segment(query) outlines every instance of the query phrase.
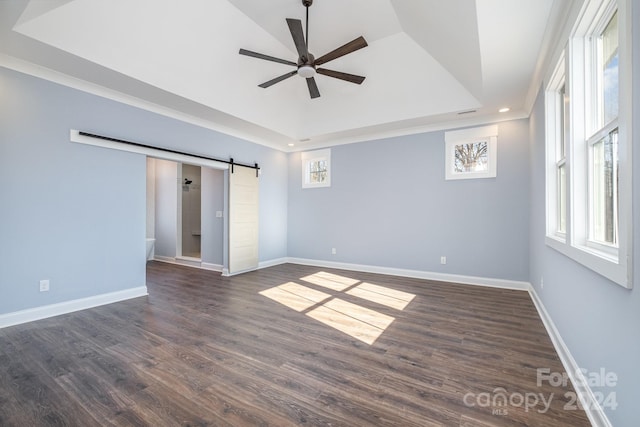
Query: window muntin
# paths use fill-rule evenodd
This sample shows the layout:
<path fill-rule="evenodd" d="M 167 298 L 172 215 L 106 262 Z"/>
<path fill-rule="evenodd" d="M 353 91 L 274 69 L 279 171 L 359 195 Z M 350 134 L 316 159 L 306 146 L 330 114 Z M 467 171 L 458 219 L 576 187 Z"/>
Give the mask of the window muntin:
<path fill-rule="evenodd" d="M 328 161 L 325 159 L 317 159 L 317 160 L 308 161 L 306 175 L 307 173 L 309 183 L 314 184 L 322 184 L 327 182 L 328 176 Z"/>
<path fill-rule="evenodd" d="M 302 187 L 305 188 L 330 187 L 331 183 L 331 172 L 330 168 L 331 162 L 331 153 L 330 149 L 324 149 L 308 152 L 304 152 L 301 154 L 302 182 Z"/>

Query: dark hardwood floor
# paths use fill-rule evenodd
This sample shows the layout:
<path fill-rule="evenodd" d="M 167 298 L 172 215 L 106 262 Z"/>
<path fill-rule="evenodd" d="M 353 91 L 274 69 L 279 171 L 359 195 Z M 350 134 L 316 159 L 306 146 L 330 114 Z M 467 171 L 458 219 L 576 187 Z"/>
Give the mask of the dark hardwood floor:
<path fill-rule="evenodd" d="M 565 409 L 571 403 L 571 384 L 563 388 L 537 382 L 537 368 L 564 371 L 527 292 L 468 286 L 286 264 L 226 279 L 218 273 L 150 261 L 147 270 L 149 296 L 104 306 L 0 330 L 0 426 L 184 425 L 279 426 L 297 425 L 330 426 L 589 426 L 584 411 Z M 552 400 L 548 411 L 539 397 Z"/>

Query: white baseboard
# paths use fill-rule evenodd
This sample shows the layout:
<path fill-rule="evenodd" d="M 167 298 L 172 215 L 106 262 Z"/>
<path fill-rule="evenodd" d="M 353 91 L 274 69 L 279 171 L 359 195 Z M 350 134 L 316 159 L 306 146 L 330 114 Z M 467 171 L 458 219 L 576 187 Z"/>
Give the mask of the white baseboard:
<path fill-rule="evenodd" d="M 223 265 L 216 264 L 204 262 L 201 262 L 201 268 L 204 269 L 212 271 L 221 272 L 223 271 Z"/>
<path fill-rule="evenodd" d="M 280 258 L 264 261 L 259 262 L 258 269 L 261 269 L 270 267 L 283 264 L 290 262 L 288 257 L 283 257 L 281 258 Z"/>
<path fill-rule="evenodd" d="M 533 286 L 529 285 L 529 293 L 534 304 L 540 316 L 557 353 L 574 387 L 588 418 L 593 426 L 598 427 L 611 427 L 612 425 L 588 384 L 587 380 L 563 339 Z"/>
<path fill-rule="evenodd" d="M 286 262 L 297 264 L 322 267 L 381 274 L 430 280 L 481 286 L 508 289 L 521 290 L 525 291 L 529 289 L 530 285 L 528 282 L 480 277 L 450 274 L 425 271 L 366 265 L 346 263 L 298 258 L 288 258 Z"/>
<path fill-rule="evenodd" d="M 202 267 L 202 263 L 201 259 L 197 258 L 189 257 L 178 256 L 174 258 L 174 263 L 177 264 L 192 267 L 200 268 Z"/>
<path fill-rule="evenodd" d="M 231 274 L 228 271 L 223 265 L 203 262 L 195 261 L 178 257 L 170 257 L 155 255 L 154 260 L 162 262 L 198 268 L 219 272 L 221 272 L 223 276 L 227 277 L 252 271 L 256 269 L 251 269 Z M 261 269 L 283 264 L 289 262 L 287 257 L 259 262 L 257 269 Z"/>
<path fill-rule="evenodd" d="M 146 286 L 133 288 L 79 299 L 48 305 L 0 315 L 0 328 L 11 326 L 56 316 L 73 312 L 129 299 L 148 295 Z"/>
<path fill-rule="evenodd" d="M 203 269 L 212 271 L 223 272 L 223 266 L 221 265 L 211 263 L 203 262 L 196 258 L 186 257 L 172 257 L 155 255 L 153 260 L 162 262 L 167 263 L 190 267 Z"/>
<path fill-rule="evenodd" d="M 272 267 L 278 265 L 284 264 L 288 262 L 288 258 L 284 257 L 265 261 L 260 261 L 257 268 L 253 268 L 233 273 L 229 273 L 229 270 L 225 268 L 222 268 L 222 276 L 229 277 L 254 271 L 265 268 Z"/>

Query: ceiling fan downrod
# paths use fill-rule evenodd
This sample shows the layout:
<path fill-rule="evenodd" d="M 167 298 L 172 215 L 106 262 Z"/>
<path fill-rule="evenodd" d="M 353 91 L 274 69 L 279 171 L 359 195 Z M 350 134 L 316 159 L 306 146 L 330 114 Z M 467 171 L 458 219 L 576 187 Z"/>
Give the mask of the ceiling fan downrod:
<path fill-rule="evenodd" d="M 306 20 L 305 25 L 306 23 L 305 38 L 305 45 L 308 53 L 309 41 L 309 7 L 313 4 L 313 0 L 302 0 L 302 4 L 306 9 Z"/>

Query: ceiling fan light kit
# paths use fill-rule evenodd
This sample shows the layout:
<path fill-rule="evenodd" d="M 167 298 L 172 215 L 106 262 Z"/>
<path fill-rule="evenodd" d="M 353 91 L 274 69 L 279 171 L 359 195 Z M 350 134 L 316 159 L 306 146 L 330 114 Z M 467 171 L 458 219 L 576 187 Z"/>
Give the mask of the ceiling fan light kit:
<path fill-rule="evenodd" d="M 296 70 L 284 74 L 259 85 L 259 87 L 267 88 L 296 74 L 306 79 L 311 99 L 321 96 L 314 78 L 315 74 L 320 74 L 360 85 L 364 81 L 365 77 L 327 69 L 317 67 L 321 65 L 367 46 L 366 40 L 361 36 L 342 46 L 316 59 L 308 50 L 309 31 L 308 22 L 309 7 L 313 4 L 313 0 L 302 0 L 302 4 L 306 9 L 306 35 L 303 30 L 301 20 L 288 18 L 286 20 L 299 57 L 296 62 L 290 61 L 243 49 L 239 49 L 239 54 L 292 66 L 296 66 Z"/>
<path fill-rule="evenodd" d="M 310 78 L 314 76 L 316 73 L 316 71 L 314 67 L 310 65 L 303 65 L 298 68 L 297 73 L 300 77 L 306 78 Z"/>

